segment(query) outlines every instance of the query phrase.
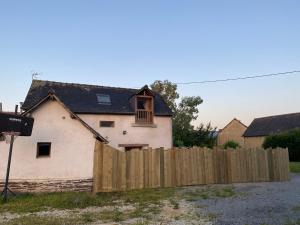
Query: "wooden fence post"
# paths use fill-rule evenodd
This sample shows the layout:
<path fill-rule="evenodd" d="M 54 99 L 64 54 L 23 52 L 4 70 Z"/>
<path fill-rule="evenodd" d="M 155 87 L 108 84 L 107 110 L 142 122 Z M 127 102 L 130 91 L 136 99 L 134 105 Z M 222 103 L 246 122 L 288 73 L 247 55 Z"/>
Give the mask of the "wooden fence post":
<path fill-rule="evenodd" d="M 103 144 L 97 140 L 96 140 L 95 144 L 94 155 L 93 175 L 93 193 L 95 193 L 101 191 L 103 187 L 103 150 L 104 144 Z"/>

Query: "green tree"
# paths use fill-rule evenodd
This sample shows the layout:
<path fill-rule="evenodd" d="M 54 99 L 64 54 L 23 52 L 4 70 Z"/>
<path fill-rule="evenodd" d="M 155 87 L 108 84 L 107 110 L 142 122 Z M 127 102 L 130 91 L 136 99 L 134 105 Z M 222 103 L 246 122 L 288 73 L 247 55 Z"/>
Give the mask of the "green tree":
<path fill-rule="evenodd" d="M 152 90 L 158 93 L 162 96 L 164 100 L 173 112 L 174 113 L 176 109 L 177 105 L 176 104 L 176 100 L 179 99 L 179 95 L 177 91 L 177 85 L 172 83 L 171 82 L 167 80 L 161 81 L 157 80 L 152 84 L 150 86 Z"/>
<path fill-rule="evenodd" d="M 210 138 L 209 133 L 213 130 L 210 124 L 207 126 L 202 125 L 195 130 L 191 123 L 192 121 L 197 119 L 198 113 L 199 112 L 198 107 L 203 102 L 202 98 L 198 96 L 184 97 L 179 101 L 179 95 L 177 91 L 177 85 L 166 80 L 164 81 L 156 81 L 152 84 L 150 86 L 152 90 L 158 93 L 162 96 L 164 100 L 173 112 L 173 141 L 175 146 L 209 146 L 213 146 L 210 144 L 212 140 L 207 141 Z M 203 138 L 206 135 L 207 139 Z"/>
<path fill-rule="evenodd" d="M 196 119 L 197 119 L 198 109 L 198 105 L 199 105 L 204 101 L 199 97 L 184 97 L 178 105 L 174 112 L 173 121 L 173 135 L 174 145 L 177 146 L 192 146 L 194 142 L 193 139 L 194 126 L 192 126 L 191 122 Z"/>
<path fill-rule="evenodd" d="M 197 128 L 193 133 L 194 133 L 194 141 L 193 146 L 205 146 L 211 148 L 212 148 L 215 146 L 216 142 L 216 137 L 217 139 L 216 132 L 217 128 L 211 126 L 211 123 L 206 124 L 208 125 L 200 124 Z"/>

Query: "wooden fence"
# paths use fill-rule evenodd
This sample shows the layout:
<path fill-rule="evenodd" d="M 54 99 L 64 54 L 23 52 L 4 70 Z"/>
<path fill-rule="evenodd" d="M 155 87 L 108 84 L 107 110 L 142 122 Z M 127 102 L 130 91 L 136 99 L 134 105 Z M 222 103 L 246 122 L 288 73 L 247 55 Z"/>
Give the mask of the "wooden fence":
<path fill-rule="evenodd" d="M 170 187 L 207 184 L 222 184 L 248 182 L 277 181 L 285 181 L 289 180 L 289 167 L 288 150 L 284 149 L 262 150 L 264 149 L 238 150 L 214 150 L 202 148 L 180 149 L 173 149 L 169 150 L 159 149 L 132 150 L 126 152 L 122 152 L 102 143 L 97 142 L 95 147 L 94 160 L 94 173 L 93 192 L 103 192 L 120 191 L 145 188 Z"/>

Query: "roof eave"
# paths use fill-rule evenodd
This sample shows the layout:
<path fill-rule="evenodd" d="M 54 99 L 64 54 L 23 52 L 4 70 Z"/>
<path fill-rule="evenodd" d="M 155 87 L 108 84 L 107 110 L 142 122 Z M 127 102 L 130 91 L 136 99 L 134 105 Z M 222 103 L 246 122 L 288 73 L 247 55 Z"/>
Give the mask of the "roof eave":
<path fill-rule="evenodd" d="M 96 138 L 102 142 L 106 143 L 110 143 L 96 131 L 85 122 L 73 112 L 54 94 L 53 93 L 49 93 L 49 94 L 35 105 L 31 107 L 31 108 L 21 114 L 24 115 L 24 116 L 32 112 L 42 104 L 49 99 L 53 98 L 54 99 L 68 111 L 71 115 L 72 116 L 76 119 L 85 127 L 93 134 L 95 138 Z"/>

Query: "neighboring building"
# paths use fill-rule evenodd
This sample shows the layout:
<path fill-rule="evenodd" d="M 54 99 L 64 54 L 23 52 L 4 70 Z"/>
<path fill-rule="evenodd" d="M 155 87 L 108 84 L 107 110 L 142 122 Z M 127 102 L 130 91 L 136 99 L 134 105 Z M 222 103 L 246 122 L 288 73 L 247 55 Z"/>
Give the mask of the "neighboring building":
<path fill-rule="evenodd" d="M 96 139 L 106 143 L 120 150 L 129 150 L 133 148 L 143 148 L 148 147 L 157 148 L 161 147 L 172 148 L 172 112 L 159 94 L 153 92 L 146 86 L 139 90 L 133 89 L 107 87 L 90 85 L 74 84 L 45 81 L 33 80 L 32 84 L 22 107 L 24 115 L 31 116 L 35 119 L 32 136 L 28 137 L 17 137 L 14 145 L 11 172 L 12 187 L 16 189 L 36 190 L 38 188 L 43 191 L 64 189 L 85 190 L 90 190 L 92 186 L 94 148 Z M 3 140 L 0 144 L 0 175 L 4 178 L 7 161 L 9 144 Z"/>
<path fill-rule="evenodd" d="M 244 145 L 244 140 L 243 135 L 245 131 L 247 128 L 248 127 L 241 122 L 241 121 L 234 118 L 231 122 L 226 125 L 223 129 L 220 129 L 218 134 L 217 143 L 219 146 L 223 145 L 227 142 L 230 141 L 234 141 L 238 143 L 242 148 Z"/>
<path fill-rule="evenodd" d="M 293 129 L 298 128 L 300 128 L 300 113 L 294 113 L 290 114 L 287 114 L 267 117 L 259 118 L 254 119 L 243 135 L 244 139 L 244 143 L 246 148 L 260 148 L 262 145 L 266 137 L 270 135 L 279 133 Z"/>

